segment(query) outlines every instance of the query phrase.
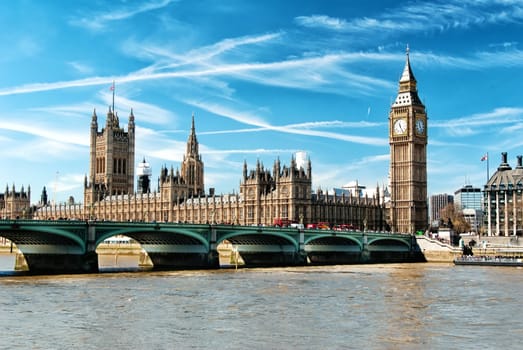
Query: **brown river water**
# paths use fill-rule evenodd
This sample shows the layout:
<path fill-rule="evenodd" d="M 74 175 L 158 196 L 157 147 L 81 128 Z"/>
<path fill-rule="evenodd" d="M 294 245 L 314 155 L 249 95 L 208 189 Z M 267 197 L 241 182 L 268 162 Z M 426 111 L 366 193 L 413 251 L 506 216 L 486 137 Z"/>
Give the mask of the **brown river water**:
<path fill-rule="evenodd" d="M 0 311 L 0 349 L 298 349 L 490 349 L 521 348 L 523 343 L 523 318 L 521 299 L 523 288 L 523 269 L 511 267 L 482 267 L 424 263 L 414 264 L 352 265 L 340 266 L 207 270 L 160 272 L 109 272 L 85 275 L 36 276 L 14 276 L 5 271 L 11 260 L 5 255 L 0 255 Z"/>

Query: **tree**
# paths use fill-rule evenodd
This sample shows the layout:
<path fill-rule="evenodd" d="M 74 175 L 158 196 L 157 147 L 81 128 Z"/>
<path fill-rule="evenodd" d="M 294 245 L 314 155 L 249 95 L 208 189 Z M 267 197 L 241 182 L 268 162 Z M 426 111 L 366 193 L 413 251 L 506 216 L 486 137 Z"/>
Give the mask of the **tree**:
<path fill-rule="evenodd" d="M 465 219 L 461 210 L 455 205 L 451 203 L 445 207 L 440 210 L 440 226 L 441 224 L 445 227 L 453 228 L 455 233 L 459 234 L 462 233 L 469 232 L 471 228 L 469 223 Z"/>

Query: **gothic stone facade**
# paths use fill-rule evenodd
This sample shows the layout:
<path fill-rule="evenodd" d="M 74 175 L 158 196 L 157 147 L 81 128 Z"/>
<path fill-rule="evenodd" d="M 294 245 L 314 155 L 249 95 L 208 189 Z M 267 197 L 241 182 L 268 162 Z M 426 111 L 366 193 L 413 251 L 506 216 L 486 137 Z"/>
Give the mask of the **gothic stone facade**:
<path fill-rule="evenodd" d="M 194 115 L 184 158 L 181 165 L 181 171 L 162 167 L 158 181 L 158 189 L 152 192 L 134 190 L 133 169 L 129 166 L 134 163 L 134 116 L 131 110 L 127 133 L 121 128 L 117 117 L 110 109 L 105 128 L 98 132 L 96 112 L 92 116 L 91 130 L 90 175 L 85 181 L 84 205 L 42 206 L 34 216 L 39 219 L 64 218 L 127 221 L 152 221 L 254 225 L 273 225 L 276 218 L 304 224 L 308 223 L 327 222 L 332 225 L 346 224 L 371 230 L 384 230 L 384 207 L 378 191 L 374 197 L 332 195 L 319 191 L 312 193 L 312 167 L 309 159 L 305 169 L 297 165 L 294 156 L 289 166 L 282 166 L 279 159 L 275 161 L 271 171 L 258 162 L 255 169 L 249 172 L 245 162 L 239 193 L 216 195 L 213 190 L 206 193 L 204 189 L 204 169 L 194 125 Z"/>
<path fill-rule="evenodd" d="M 25 192 L 23 185 L 19 192 L 16 191 L 14 183 L 10 191 L 7 185 L 4 194 L 0 194 L 0 214 L 2 219 L 7 219 L 28 218 L 30 214 L 31 209 L 30 202 L 30 186 Z"/>

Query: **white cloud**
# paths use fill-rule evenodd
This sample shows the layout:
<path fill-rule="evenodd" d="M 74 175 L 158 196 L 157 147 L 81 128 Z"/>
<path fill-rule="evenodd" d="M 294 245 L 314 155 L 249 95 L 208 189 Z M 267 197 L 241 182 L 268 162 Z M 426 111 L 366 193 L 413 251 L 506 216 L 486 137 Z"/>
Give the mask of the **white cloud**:
<path fill-rule="evenodd" d="M 112 1 L 111 6 L 103 11 L 92 13 L 82 14 L 82 17 L 76 18 L 72 18 L 68 23 L 74 26 L 77 26 L 92 30 L 99 30 L 103 29 L 112 22 L 124 20 L 135 16 L 142 13 L 161 9 L 176 1 L 174 0 L 163 0 L 159 1 L 143 1 L 134 3 L 130 3 L 133 5 L 117 7 Z"/>
<path fill-rule="evenodd" d="M 455 129 L 473 127 L 482 127 L 491 125 L 510 124 L 508 123 L 520 122 L 523 118 L 523 108 L 503 107 L 499 107 L 491 111 L 462 117 L 449 120 L 439 120 L 431 123 L 431 127 L 450 129 Z"/>
<path fill-rule="evenodd" d="M 125 114 L 126 119 L 132 109 L 136 121 L 145 122 L 153 124 L 165 125 L 166 124 L 171 124 L 178 120 L 178 116 L 173 112 L 162 108 L 152 104 L 126 98 L 123 94 L 119 93 L 115 96 L 115 110 Z M 111 92 L 107 89 L 99 92 L 100 97 L 106 105 L 111 105 L 113 96 Z"/>
<path fill-rule="evenodd" d="M 299 16 L 295 18 L 295 22 L 299 25 L 306 27 L 313 28 L 324 28 L 336 30 L 345 30 L 349 24 L 343 19 L 330 17 L 325 15 L 312 15 L 310 16 Z"/>
<path fill-rule="evenodd" d="M 476 1 L 450 0 L 452 1 L 422 2 L 410 2 L 404 5 L 385 9 L 380 16 L 372 17 L 363 17 L 347 20 L 340 18 L 335 18 L 319 14 L 295 17 L 295 21 L 298 25 L 311 28 L 321 28 L 350 33 L 372 32 L 377 33 L 385 33 L 390 35 L 405 32 L 438 30 L 442 31 L 457 28 L 467 28 L 481 26 L 485 24 L 508 23 L 523 20 L 523 4 L 519 1 Z"/>
<path fill-rule="evenodd" d="M 0 120 L 0 129 L 18 132 L 18 133 L 27 134 L 47 139 L 51 142 L 55 144 L 56 148 L 60 146 L 55 143 L 63 144 L 66 148 L 65 144 L 84 146 L 89 146 L 87 134 L 83 129 L 81 132 L 77 132 L 70 130 L 64 130 L 57 128 L 59 127 L 50 128 L 45 124 L 39 124 L 34 121 L 30 124 L 22 122 L 14 121 Z"/>
<path fill-rule="evenodd" d="M 93 67 L 81 62 L 75 61 L 71 61 L 67 63 L 70 66 L 77 72 L 84 75 L 92 74 L 94 72 L 94 68 Z"/>
<path fill-rule="evenodd" d="M 294 126 L 279 126 L 271 125 L 255 115 L 253 115 L 248 112 L 238 112 L 218 104 L 207 104 L 202 102 L 192 101 L 186 101 L 186 103 L 196 106 L 211 113 L 225 117 L 246 124 L 260 127 L 257 131 L 266 131 L 268 130 L 286 133 L 313 136 L 344 141 L 355 143 L 377 146 L 382 146 L 388 144 L 388 140 L 385 138 L 380 138 L 351 135 L 341 134 L 332 132 L 313 130 L 308 129 L 310 128 L 301 128 Z M 257 130 L 250 129 L 249 132 L 255 131 Z"/>

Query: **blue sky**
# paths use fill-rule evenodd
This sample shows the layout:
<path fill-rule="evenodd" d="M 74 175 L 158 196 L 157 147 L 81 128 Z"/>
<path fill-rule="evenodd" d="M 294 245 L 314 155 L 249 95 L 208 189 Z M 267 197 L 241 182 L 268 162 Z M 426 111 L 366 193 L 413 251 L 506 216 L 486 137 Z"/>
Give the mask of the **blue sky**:
<path fill-rule="evenodd" d="M 407 44 L 420 96 L 428 111 L 428 194 L 452 193 L 464 184 L 483 186 L 487 175 L 486 163 L 479 160 L 488 151 L 491 175 L 499 164 L 501 152 L 506 151 L 513 166 L 517 155 L 523 154 L 523 42 L 523 2 L 510 0 L 380 1 L 181 1 L 161 0 L 137 1 L 18 1 L 0 1 L 0 160 L 3 165 L 0 174 L 0 186 L 32 187 L 32 202 L 37 202 L 44 185 L 54 201 L 65 201 L 70 195 L 83 202 L 83 179 L 88 172 L 90 119 L 95 107 L 102 126 L 112 98 L 110 87 L 116 81 L 115 108 L 125 129 L 131 107 L 136 119 L 136 163 L 144 157 L 152 164 L 155 185 L 162 165 L 180 167 L 193 113 L 205 169 L 205 186 L 223 194 L 238 191 L 244 160 L 252 169 L 258 160 L 271 169 L 276 157 L 288 165 L 293 152 L 306 150 L 312 162 L 313 189 L 338 187 L 355 180 L 371 188 L 387 185 L 389 165 L 388 115 L 404 65 Z"/>

